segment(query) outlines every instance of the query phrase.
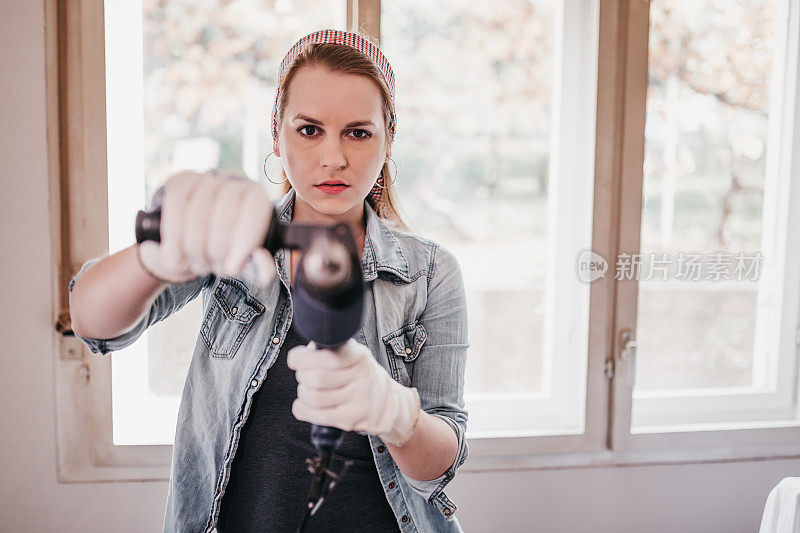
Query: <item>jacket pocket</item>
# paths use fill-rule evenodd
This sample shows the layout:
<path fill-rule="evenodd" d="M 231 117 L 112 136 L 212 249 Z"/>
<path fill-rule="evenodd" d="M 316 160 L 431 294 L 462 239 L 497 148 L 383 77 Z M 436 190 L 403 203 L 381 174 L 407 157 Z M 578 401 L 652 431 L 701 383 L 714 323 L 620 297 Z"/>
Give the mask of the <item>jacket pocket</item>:
<path fill-rule="evenodd" d="M 383 341 L 386 348 L 392 373 L 395 380 L 406 386 L 410 386 L 413 370 L 413 363 L 418 356 L 427 337 L 424 326 L 415 321 L 383 337 Z"/>
<path fill-rule="evenodd" d="M 238 349 L 255 320 L 257 316 L 263 313 L 265 309 L 264 305 L 250 295 L 244 283 L 234 278 L 222 277 L 214 289 L 208 310 L 201 326 L 201 336 L 213 357 L 230 359 L 234 357 Z"/>

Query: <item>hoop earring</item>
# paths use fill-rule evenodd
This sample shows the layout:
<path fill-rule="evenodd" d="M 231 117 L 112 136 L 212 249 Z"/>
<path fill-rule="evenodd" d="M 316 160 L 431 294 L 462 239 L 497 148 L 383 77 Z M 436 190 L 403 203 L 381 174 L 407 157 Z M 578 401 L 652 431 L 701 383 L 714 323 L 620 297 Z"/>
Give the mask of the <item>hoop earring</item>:
<path fill-rule="evenodd" d="M 266 157 L 264 162 L 263 167 L 264 174 L 267 180 L 274 184 L 280 184 L 285 182 L 288 178 L 288 176 L 283 180 L 279 182 L 275 182 L 269 178 L 269 177 L 266 170 L 266 163 L 268 159 L 274 152 L 273 150 L 267 157 Z"/>
<path fill-rule="evenodd" d="M 395 163 L 391 157 L 389 157 L 389 160 L 395 165 L 395 169 L 394 178 L 390 184 L 384 186 L 378 185 L 378 183 L 376 180 L 376 186 L 382 189 L 385 189 L 391 187 L 396 182 L 398 171 L 396 163 Z M 383 176 L 382 174 L 378 177 L 380 178 Z"/>

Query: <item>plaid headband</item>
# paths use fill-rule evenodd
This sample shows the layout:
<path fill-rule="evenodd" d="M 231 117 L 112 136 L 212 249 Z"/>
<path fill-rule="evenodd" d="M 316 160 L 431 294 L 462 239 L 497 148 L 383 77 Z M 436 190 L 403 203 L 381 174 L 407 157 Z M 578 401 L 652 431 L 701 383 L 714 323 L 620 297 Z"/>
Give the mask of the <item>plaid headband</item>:
<path fill-rule="evenodd" d="M 278 81 L 282 80 L 287 70 L 294 62 L 306 45 L 317 43 L 335 43 L 349 46 L 365 54 L 378 68 L 382 74 L 390 93 L 392 106 L 391 111 L 391 118 L 389 126 L 389 144 L 393 143 L 396 127 L 394 74 L 389 63 L 379 49 L 371 43 L 356 33 L 330 29 L 313 32 L 303 37 L 292 46 L 282 61 L 279 70 Z M 277 117 L 278 95 L 276 90 L 275 101 L 272 116 L 272 131 L 273 139 L 277 139 Z"/>

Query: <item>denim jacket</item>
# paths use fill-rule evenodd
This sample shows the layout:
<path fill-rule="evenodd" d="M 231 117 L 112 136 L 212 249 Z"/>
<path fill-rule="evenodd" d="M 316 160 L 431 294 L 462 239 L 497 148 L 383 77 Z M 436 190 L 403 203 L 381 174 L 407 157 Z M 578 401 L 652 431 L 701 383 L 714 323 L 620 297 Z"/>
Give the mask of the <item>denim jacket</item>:
<path fill-rule="evenodd" d="M 366 284 L 363 324 L 355 339 L 368 347 L 381 365 L 398 383 L 418 389 L 422 410 L 445 421 L 457 435 L 458 451 L 453 465 L 438 479 L 422 481 L 410 478 L 399 469 L 379 437 L 369 434 L 374 460 L 387 499 L 403 532 L 461 531 L 453 502 L 442 492 L 469 455 L 465 436 L 467 417 L 463 397 L 465 365 L 468 343 L 465 293 L 459 264 L 453 255 L 437 243 L 390 226 L 365 201 L 366 233 L 361 265 Z M 293 314 L 285 249 L 274 254 L 279 275 L 266 287 L 252 286 L 237 278 L 208 275 L 165 287 L 140 322 L 129 331 L 109 340 L 77 336 L 97 355 L 128 347 L 152 324 L 164 320 L 202 292 L 203 318 L 182 395 L 177 423 L 164 525 L 164 532 L 213 532 L 242 428 L 250 411 L 252 397 L 275 362 Z M 273 201 L 280 221 L 291 221 L 295 195 L 294 189 Z M 69 284 L 70 295 L 76 279 L 100 257 L 88 260 Z"/>

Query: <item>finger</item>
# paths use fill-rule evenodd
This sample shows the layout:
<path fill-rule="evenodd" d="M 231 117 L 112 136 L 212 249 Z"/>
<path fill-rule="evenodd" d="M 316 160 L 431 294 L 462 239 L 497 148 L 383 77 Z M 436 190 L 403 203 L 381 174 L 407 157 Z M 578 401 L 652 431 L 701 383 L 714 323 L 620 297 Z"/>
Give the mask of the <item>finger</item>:
<path fill-rule="evenodd" d="M 302 346 L 296 346 L 288 351 L 287 356 L 287 364 L 291 369 L 298 370 L 307 368 L 326 369 L 335 369 L 346 368 L 353 365 L 353 361 L 343 356 L 337 352 L 325 349 L 317 350 Z"/>
<path fill-rule="evenodd" d="M 270 211 L 273 207 L 266 193 L 259 184 L 249 185 L 249 189 L 246 194 L 231 237 L 230 249 L 225 260 L 225 270 L 232 275 L 238 274 L 242 269 L 246 260 L 255 248 L 263 247 L 269 222 Z"/>
<path fill-rule="evenodd" d="M 160 244 L 163 248 L 163 259 L 168 268 L 177 267 L 181 263 L 183 256 L 181 241 L 186 202 L 196 183 L 197 177 L 195 172 L 185 171 L 170 176 L 164 185 L 164 194 L 162 207 Z"/>
<path fill-rule="evenodd" d="M 302 367 L 301 365 L 305 366 L 308 355 L 306 355 L 310 350 L 306 347 L 301 345 L 291 348 L 287 353 L 287 366 L 291 369 L 295 371 Z"/>
<path fill-rule="evenodd" d="M 186 257 L 193 272 L 198 275 L 207 273 L 212 270 L 211 261 L 207 254 L 206 242 L 210 218 L 210 211 L 213 206 L 217 192 L 223 184 L 221 179 L 210 174 L 202 174 L 195 191 L 186 207 L 186 214 L 184 218 L 186 225 L 183 234 L 183 246 Z"/>
<path fill-rule="evenodd" d="M 297 392 L 297 397 L 307 405 L 314 408 L 332 408 L 352 400 L 354 395 L 352 388 L 349 383 L 342 387 L 329 389 L 318 389 L 309 387 L 306 383 L 298 383 Z"/>
<path fill-rule="evenodd" d="M 304 421 L 314 423 L 311 419 L 313 414 L 311 409 L 298 399 L 295 399 L 292 405 L 292 413 L 298 421 Z"/>
<path fill-rule="evenodd" d="M 356 381 L 357 376 L 352 367 L 344 370 L 320 369 L 312 368 L 300 369 L 295 373 L 295 377 L 298 383 L 304 383 L 306 387 L 317 389 L 336 389 L 347 385 Z"/>
<path fill-rule="evenodd" d="M 261 248 L 255 250 L 251 255 L 253 261 L 257 269 L 259 278 L 258 283 L 264 287 L 268 286 L 275 277 L 277 273 L 276 265 L 273 256 L 265 248 Z"/>
<path fill-rule="evenodd" d="M 346 418 L 347 414 L 339 407 L 328 409 L 322 409 L 314 408 L 308 405 L 300 399 L 296 399 L 292 405 L 292 412 L 297 419 L 319 425 L 337 427 L 345 431 L 351 431 L 353 428 L 353 424 L 349 423 Z"/>
<path fill-rule="evenodd" d="M 224 182 L 224 186 L 220 188 L 209 217 L 209 225 L 206 243 L 212 263 L 213 272 L 217 275 L 224 275 L 224 259 L 228 256 L 229 245 L 239 212 L 239 207 L 243 202 L 247 189 L 244 183 L 229 180 Z"/>
<path fill-rule="evenodd" d="M 336 352 L 341 358 L 343 362 L 347 365 L 353 364 L 366 357 L 372 357 L 369 348 L 350 337 L 347 342 L 336 350 Z"/>

